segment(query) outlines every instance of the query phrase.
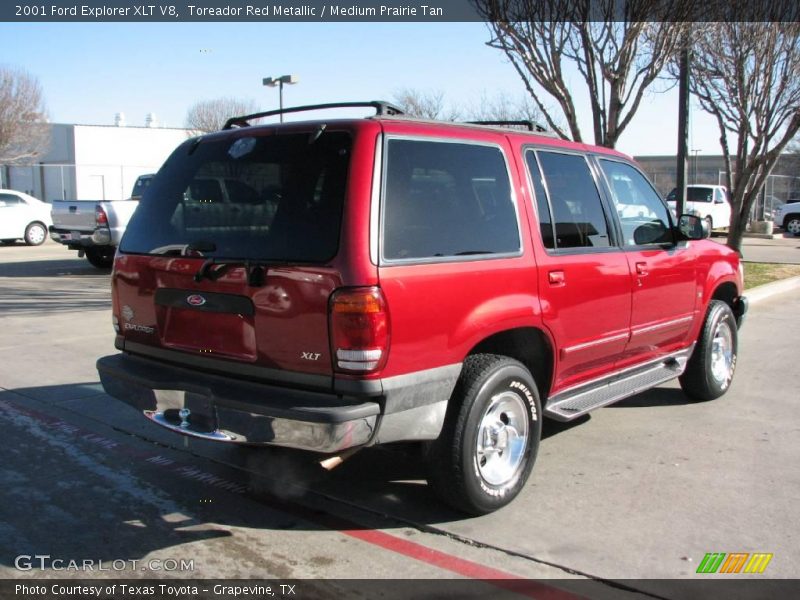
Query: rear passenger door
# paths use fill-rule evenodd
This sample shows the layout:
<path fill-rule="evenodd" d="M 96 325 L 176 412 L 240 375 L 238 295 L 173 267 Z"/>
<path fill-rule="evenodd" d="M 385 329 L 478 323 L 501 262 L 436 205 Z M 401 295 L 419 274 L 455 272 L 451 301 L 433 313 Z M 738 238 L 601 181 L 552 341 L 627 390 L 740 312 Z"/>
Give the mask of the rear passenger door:
<path fill-rule="evenodd" d="M 539 286 L 544 321 L 557 343 L 553 392 L 558 392 L 610 373 L 621 356 L 629 337 L 631 310 L 631 279 L 626 255 L 616 244 L 615 233 L 600 194 L 595 176 L 585 155 L 547 149 L 527 149 L 525 157 L 534 193 L 540 231 L 534 234 L 543 247 L 537 255 Z"/>
<path fill-rule="evenodd" d="M 695 271 L 695 255 L 688 242 L 676 243 L 673 227 L 667 208 L 645 177 L 632 165 L 618 160 L 599 158 L 598 163 L 604 175 L 617 214 L 625 254 L 630 265 L 633 293 L 633 304 L 631 324 L 631 336 L 620 367 L 660 357 L 685 346 L 693 320 L 698 288 Z"/>

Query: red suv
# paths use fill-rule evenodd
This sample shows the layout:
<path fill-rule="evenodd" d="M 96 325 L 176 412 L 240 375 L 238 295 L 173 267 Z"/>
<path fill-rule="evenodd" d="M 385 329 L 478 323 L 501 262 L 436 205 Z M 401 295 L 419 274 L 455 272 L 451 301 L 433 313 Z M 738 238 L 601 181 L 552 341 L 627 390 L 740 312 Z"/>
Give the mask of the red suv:
<path fill-rule="evenodd" d="M 375 117 L 250 126 L 247 121 L 278 111 L 231 119 L 223 131 L 189 140 L 177 148 L 152 181 L 121 242 L 113 272 L 113 317 L 119 354 L 99 359 L 98 368 L 105 390 L 176 433 L 225 442 L 276 445 L 335 455 L 347 449 L 401 441 L 425 441 L 432 485 L 448 503 L 475 515 L 505 506 L 523 488 L 535 460 L 544 416 L 565 421 L 677 377 L 688 396 L 705 401 L 726 393 L 736 365 L 737 329 L 746 309 L 738 254 L 707 239 L 707 226 L 697 217 L 684 214 L 676 224 L 665 203 L 630 158 L 614 151 L 493 125 L 442 123 L 408 118 L 388 103 L 372 102 L 292 108 L 286 113 L 357 105 L 375 107 Z"/>

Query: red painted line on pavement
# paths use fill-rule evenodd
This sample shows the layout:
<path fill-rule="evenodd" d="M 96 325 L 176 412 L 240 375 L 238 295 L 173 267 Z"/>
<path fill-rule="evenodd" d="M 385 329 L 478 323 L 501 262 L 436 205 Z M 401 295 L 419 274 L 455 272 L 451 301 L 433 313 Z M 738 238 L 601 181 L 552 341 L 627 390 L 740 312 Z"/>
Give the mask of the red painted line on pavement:
<path fill-rule="evenodd" d="M 325 513 L 318 513 L 309 508 L 274 498 L 269 504 L 275 508 L 358 540 L 468 578 L 479 580 L 515 593 L 540 600 L 577 600 L 584 597 L 535 581 L 526 579 L 514 574 L 482 565 L 375 529 L 368 529 L 346 519 Z M 240 495 L 246 491 L 245 486 L 164 457 L 160 453 L 144 452 L 31 408 L 22 407 L 0 399 L 0 405 L 27 416 L 61 432 L 75 436 L 104 448 L 177 473 L 183 477 L 199 483 L 209 483 L 211 487 L 218 487 Z"/>
<path fill-rule="evenodd" d="M 335 529 L 344 534 L 391 551 L 471 579 L 482 580 L 494 586 L 539 600 L 575 600 L 582 597 L 545 584 L 523 578 L 505 571 L 492 568 L 433 549 L 414 542 L 396 537 L 378 530 L 358 529 L 344 529 L 337 527 Z"/>

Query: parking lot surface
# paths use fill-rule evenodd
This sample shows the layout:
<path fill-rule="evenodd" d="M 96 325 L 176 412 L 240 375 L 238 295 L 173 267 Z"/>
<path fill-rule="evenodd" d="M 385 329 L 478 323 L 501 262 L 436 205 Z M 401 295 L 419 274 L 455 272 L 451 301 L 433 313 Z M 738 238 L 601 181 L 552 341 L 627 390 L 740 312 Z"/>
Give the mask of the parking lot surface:
<path fill-rule="evenodd" d="M 765 239 L 745 237 L 742 244 L 742 251 L 743 259 L 748 262 L 759 262 L 789 264 L 800 264 L 800 238 L 789 234 L 776 234 L 774 239 Z M 715 235 L 714 240 L 723 244 L 727 241 L 725 235 Z"/>
<path fill-rule="evenodd" d="M 753 307 L 741 333 L 737 374 L 730 392 L 718 401 L 691 404 L 673 383 L 600 410 L 573 424 L 548 423 L 528 489 L 508 507 L 488 516 L 467 519 L 439 504 L 426 485 L 424 468 L 414 447 L 364 450 L 327 475 L 307 455 L 219 445 L 172 435 L 103 393 L 94 366 L 96 358 L 114 352 L 108 275 L 51 242 L 38 248 L 0 247 L 0 424 L 4 432 L 0 456 L 0 577 L 64 576 L 56 570 L 19 570 L 18 555 L 44 554 L 65 560 L 128 561 L 122 570 L 98 574 L 105 577 L 449 578 L 488 579 L 506 577 L 601 580 L 593 597 L 677 596 L 661 580 L 693 579 L 699 563 L 708 552 L 772 552 L 765 577 L 796 578 L 800 521 L 795 517 L 800 490 L 800 421 L 794 377 L 800 328 L 800 298 L 786 293 Z M 164 562 L 192 559 L 192 569 L 164 571 Z M 628 592 L 604 584 L 603 579 L 628 580 Z"/>

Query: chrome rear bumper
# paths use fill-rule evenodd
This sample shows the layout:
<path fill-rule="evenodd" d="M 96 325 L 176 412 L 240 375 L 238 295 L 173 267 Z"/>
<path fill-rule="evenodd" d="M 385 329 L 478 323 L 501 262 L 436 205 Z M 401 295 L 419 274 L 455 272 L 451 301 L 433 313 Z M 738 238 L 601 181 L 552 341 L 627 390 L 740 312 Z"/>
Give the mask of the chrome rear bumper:
<path fill-rule="evenodd" d="M 274 445 L 324 453 L 333 453 L 348 448 L 367 444 L 373 436 L 380 411 L 379 403 L 324 393 L 296 390 L 201 373 L 183 368 L 125 354 L 116 354 L 99 359 L 97 365 L 103 387 L 108 394 L 140 410 L 154 423 L 181 434 L 208 440 L 236 443 Z"/>

